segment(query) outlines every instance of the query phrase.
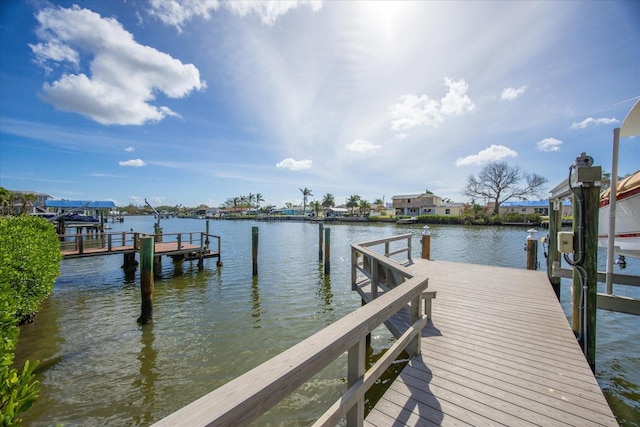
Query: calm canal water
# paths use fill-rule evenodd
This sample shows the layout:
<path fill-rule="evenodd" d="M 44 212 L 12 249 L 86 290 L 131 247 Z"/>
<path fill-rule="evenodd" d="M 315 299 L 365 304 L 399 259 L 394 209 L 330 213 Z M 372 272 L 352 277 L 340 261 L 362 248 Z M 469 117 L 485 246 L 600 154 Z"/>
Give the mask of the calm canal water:
<path fill-rule="evenodd" d="M 123 276 L 121 255 L 63 261 L 53 293 L 43 306 L 34 323 L 22 328 L 17 351 L 17 360 L 40 359 L 41 397 L 23 417 L 27 426 L 51 426 L 61 423 L 67 426 L 109 425 L 114 426 L 142 426 L 150 424 L 281 352 L 360 306 L 358 295 L 350 290 L 350 244 L 409 232 L 414 234 L 414 257 L 420 257 L 420 226 L 331 224 L 331 274 L 326 276 L 318 259 L 318 225 L 307 223 L 258 223 L 250 221 L 210 221 L 210 233 L 221 236 L 223 267 L 217 268 L 215 259 L 206 260 L 204 270 L 199 270 L 195 261 L 176 264 L 163 257 L 162 279 L 155 279 L 153 324 L 141 327 L 135 323 L 140 311 L 139 276 L 129 281 Z M 637 316 L 598 311 L 597 377 L 621 425 L 640 427 L 640 330 Z M 526 228 L 432 226 L 432 259 L 524 268 Z M 309 425 L 345 390 L 346 357 L 334 363 L 254 424 L 258 425 Z M 162 219 L 163 232 L 205 231 L 205 221 L 193 219 Z M 123 224 L 113 224 L 113 231 L 153 232 L 153 217 L 128 217 Z M 251 226 L 259 226 L 259 277 L 251 277 Z M 381 327 L 372 336 L 373 357 L 389 347 L 394 338 Z M 569 281 L 562 286 L 562 303 L 566 313 L 571 316 Z M 616 287 L 616 293 L 640 298 L 640 288 Z M 630 259 L 625 273 L 640 275 L 640 260 Z M 600 253 L 600 269 L 604 269 L 604 253 Z"/>

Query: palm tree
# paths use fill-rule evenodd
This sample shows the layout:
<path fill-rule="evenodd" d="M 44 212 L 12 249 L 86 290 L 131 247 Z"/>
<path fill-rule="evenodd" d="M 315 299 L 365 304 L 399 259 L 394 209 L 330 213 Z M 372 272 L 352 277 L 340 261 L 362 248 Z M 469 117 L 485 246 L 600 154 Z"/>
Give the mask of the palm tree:
<path fill-rule="evenodd" d="M 260 193 L 256 193 L 255 196 L 256 207 L 259 211 L 260 207 L 260 202 L 265 201 L 262 194 Z"/>
<path fill-rule="evenodd" d="M 316 216 L 317 217 L 319 213 L 322 209 L 322 205 L 320 201 L 317 201 L 315 200 L 311 202 L 310 203 L 309 205 L 312 211 L 315 212 Z"/>
<path fill-rule="evenodd" d="M 5 215 L 9 213 L 9 208 L 11 207 L 12 203 L 12 192 L 2 187 L 0 187 L 0 214 Z"/>
<path fill-rule="evenodd" d="M 360 212 L 363 216 L 367 214 L 370 210 L 370 205 L 368 201 L 364 200 L 360 200 L 359 203 Z"/>
<path fill-rule="evenodd" d="M 374 200 L 373 204 L 376 205 L 376 211 L 379 212 L 385 209 L 384 202 L 383 200 L 378 198 Z"/>
<path fill-rule="evenodd" d="M 323 197 L 322 201 L 321 203 L 324 208 L 330 208 L 335 206 L 335 200 L 334 195 L 330 193 L 326 193 Z"/>
<path fill-rule="evenodd" d="M 28 207 L 32 207 L 34 203 L 37 199 L 37 196 L 33 193 L 21 193 L 19 196 L 22 202 L 22 214 L 28 214 Z"/>
<path fill-rule="evenodd" d="M 304 189 L 300 188 L 299 190 L 302 192 L 303 196 L 303 215 L 306 211 L 306 206 L 308 198 L 308 197 L 313 196 L 312 192 L 313 191 L 305 187 Z"/>
<path fill-rule="evenodd" d="M 240 198 L 238 197 L 234 197 L 232 200 L 234 209 L 234 213 L 237 213 L 237 208 L 239 201 L 240 203 Z"/>
<path fill-rule="evenodd" d="M 349 197 L 347 201 L 346 206 L 351 208 L 351 213 L 353 216 L 355 207 L 357 207 L 359 202 L 361 198 L 359 195 L 355 194 Z"/>
<path fill-rule="evenodd" d="M 249 208 L 253 208 L 253 202 L 255 198 L 255 195 L 251 193 L 249 193 L 248 197 L 247 195 L 247 200 Z"/>

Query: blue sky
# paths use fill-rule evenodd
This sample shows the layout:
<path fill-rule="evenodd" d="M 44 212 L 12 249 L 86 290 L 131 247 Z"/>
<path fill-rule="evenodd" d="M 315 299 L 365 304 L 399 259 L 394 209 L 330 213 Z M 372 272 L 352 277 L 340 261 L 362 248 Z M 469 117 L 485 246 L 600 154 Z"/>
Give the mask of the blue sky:
<path fill-rule="evenodd" d="M 429 191 L 457 202 L 469 201 L 460 192 L 470 174 L 477 174 L 488 161 L 502 161 L 548 178 L 548 190 L 565 178 L 575 157 L 585 151 L 606 171 L 611 170 L 612 129 L 619 127 L 640 93 L 640 2 L 358 2 L 97 1 L 11 1 L 0 1 L 0 186 L 13 190 L 44 192 L 58 199 L 113 200 L 117 205 L 142 204 L 146 197 L 153 205 L 218 206 L 230 197 L 261 193 L 267 204 L 302 203 L 301 187 L 311 188 L 315 200 L 331 192 L 339 204 L 355 193 L 368 200 Z M 640 139 L 624 138 L 620 143 L 620 175 L 640 170 Z"/>

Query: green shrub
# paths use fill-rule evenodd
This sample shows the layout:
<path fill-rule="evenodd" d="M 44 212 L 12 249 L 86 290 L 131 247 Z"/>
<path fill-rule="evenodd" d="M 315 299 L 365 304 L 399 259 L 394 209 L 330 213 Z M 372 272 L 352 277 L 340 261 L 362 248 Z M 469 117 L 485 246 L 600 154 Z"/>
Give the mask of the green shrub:
<path fill-rule="evenodd" d="M 44 219 L 22 215 L 17 217 L 0 218 L 0 329 L 2 340 L 0 344 L 0 423 L 5 426 L 17 425 L 21 422 L 18 415 L 28 409 L 38 397 L 39 388 L 33 372 L 38 363 L 25 362 L 24 367 L 20 373 L 13 365 L 15 348 L 19 332 L 19 321 L 36 312 L 43 300 L 49 296 L 55 280 L 59 273 L 59 265 L 62 257 L 58 240 L 54 227 Z"/>

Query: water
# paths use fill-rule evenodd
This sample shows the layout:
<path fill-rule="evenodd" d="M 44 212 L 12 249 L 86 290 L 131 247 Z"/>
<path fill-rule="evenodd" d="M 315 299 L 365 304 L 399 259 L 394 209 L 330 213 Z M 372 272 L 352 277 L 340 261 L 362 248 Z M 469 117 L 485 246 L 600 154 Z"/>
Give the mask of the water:
<path fill-rule="evenodd" d="M 135 322 L 140 313 L 139 276 L 129 282 L 120 268 L 123 256 L 117 255 L 63 261 L 52 296 L 45 302 L 34 323 L 22 328 L 16 360 L 39 359 L 38 379 L 41 383 L 41 395 L 35 406 L 24 414 L 25 425 L 42 426 L 110 425 L 115 426 L 148 425 L 254 367 L 361 306 L 358 295 L 350 290 L 350 243 L 413 232 L 413 257 L 420 257 L 420 226 L 400 226 L 393 224 L 331 224 L 331 275 L 323 275 L 323 264 L 318 261 L 318 225 L 306 223 L 257 223 L 250 221 L 210 221 L 211 233 L 222 237 L 222 268 L 217 268 L 215 259 L 205 260 L 204 270 L 199 270 L 195 261 L 176 264 L 164 257 L 161 277 L 154 281 L 154 323 L 140 328 Z M 640 426 L 640 332 L 636 316 L 598 311 L 597 377 L 621 425 Z M 523 268 L 527 260 L 523 248 L 527 232 L 521 228 L 432 226 L 432 258 L 445 260 Z M 262 418 L 255 425 L 310 425 L 346 388 L 346 361 L 343 357 L 328 367 Z M 204 221 L 192 219 L 166 219 L 161 221 L 165 233 L 205 230 Z M 114 230 L 153 232 L 153 217 L 127 217 L 124 224 L 113 224 Z M 374 358 L 391 345 L 393 338 L 382 326 L 371 335 Z M 251 226 L 259 226 L 259 276 L 253 279 L 251 266 Z M 569 286 L 562 285 L 562 303 L 566 313 L 571 314 Z M 616 287 L 616 292 L 640 298 L 639 288 Z M 640 275 L 640 262 L 631 259 L 625 273 Z"/>

